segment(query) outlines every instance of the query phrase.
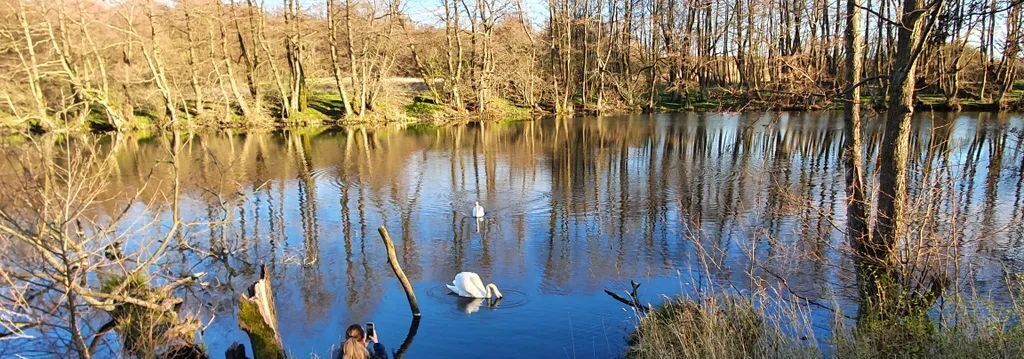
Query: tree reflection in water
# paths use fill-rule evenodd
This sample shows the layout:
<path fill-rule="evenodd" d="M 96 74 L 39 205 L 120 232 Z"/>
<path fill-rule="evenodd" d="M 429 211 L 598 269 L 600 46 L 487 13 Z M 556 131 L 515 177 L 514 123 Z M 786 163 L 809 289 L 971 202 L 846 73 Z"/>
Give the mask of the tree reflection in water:
<path fill-rule="evenodd" d="M 238 135 L 195 133 L 181 153 L 182 215 L 197 224 L 186 232 L 196 250 L 181 250 L 168 260 L 184 270 L 206 271 L 212 279 L 208 294 L 189 290 L 186 305 L 214 323 L 204 336 L 213 354 L 242 337 L 233 321 L 233 302 L 265 262 L 272 268 L 283 340 L 297 350 L 327 351 L 348 323 L 380 322 L 383 339 L 396 344 L 404 339 L 398 329 L 407 325 L 404 298 L 391 275 L 374 229 L 381 224 L 401 229 L 395 247 L 408 276 L 421 291 L 445 282 L 456 272 L 469 270 L 527 294 L 530 303 L 514 310 L 480 311 L 471 316 L 446 314 L 457 304 L 449 298 L 425 297 L 423 326 L 414 320 L 398 352 L 415 356 L 456 355 L 459 342 L 470 356 L 488 342 L 472 328 L 503 328 L 502 343 L 524 348 L 519 354 L 559 353 L 565 345 L 600 356 L 621 354 L 622 313 L 600 290 L 631 279 L 645 279 L 645 297 L 680 294 L 692 277 L 751 292 L 776 287 L 802 298 L 856 308 L 856 276 L 842 229 L 845 216 L 841 121 L 837 114 L 677 114 L 652 116 L 548 119 L 530 122 L 474 124 L 454 127 L 402 129 L 301 130 Z M 1003 274 L 1024 271 L 1024 259 L 1016 244 L 1024 239 L 1022 118 L 1011 114 L 920 114 L 912 131 L 910 173 L 912 202 L 926 200 L 939 210 L 919 218 L 955 235 L 928 234 L 938 247 L 957 249 L 957 277 L 999 297 L 1006 291 Z M 110 195 L 143 191 L 138 208 L 155 208 L 167 198 L 166 169 L 155 165 L 167 155 L 152 138 L 117 138 L 104 143 L 119 172 L 109 186 Z M 533 329 L 551 327 L 564 328 L 567 314 L 580 343 L 526 339 Z M 865 152 L 866 168 L 873 172 L 878 149 L 877 129 L 868 127 Z M 489 212 L 479 226 L 466 216 L 477 199 Z M 126 203 L 104 202 L 101 212 L 114 213 Z M 146 228 L 138 236 L 157 234 L 162 228 Z M 830 313 L 822 313 L 820 322 L 828 323 Z"/>

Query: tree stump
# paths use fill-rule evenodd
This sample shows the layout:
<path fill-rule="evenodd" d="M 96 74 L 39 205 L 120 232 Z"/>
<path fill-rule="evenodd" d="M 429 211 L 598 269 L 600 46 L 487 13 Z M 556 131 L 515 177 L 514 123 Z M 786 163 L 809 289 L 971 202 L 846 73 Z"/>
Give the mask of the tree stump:
<path fill-rule="evenodd" d="M 261 278 L 251 285 L 246 293 L 240 294 L 239 303 L 238 322 L 241 329 L 248 334 L 252 347 L 254 359 L 281 359 L 286 357 L 283 345 L 278 329 L 272 288 L 267 268 L 263 266 L 261 272 Z"/>

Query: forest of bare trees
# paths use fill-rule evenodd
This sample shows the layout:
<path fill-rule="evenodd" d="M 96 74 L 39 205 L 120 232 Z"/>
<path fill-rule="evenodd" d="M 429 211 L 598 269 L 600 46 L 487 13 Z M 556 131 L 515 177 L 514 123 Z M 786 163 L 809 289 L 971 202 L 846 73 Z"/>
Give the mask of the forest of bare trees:
<path fill-rule="evenodd" d="M 879 0 L 852 2 L 821 0 L 627 0 L 550 0 L 544 4 L 510 0 L 440 0 L 421 16 L 409 16 L 409 5 L 398 0 L 248 1 L 180 0 L 165 2 L 151 0 L 34 2 L 9 0 L 2 5 L 0 111 L 5 125 L 46 130 L 65 128 L 121 129 L 207 125 L 298 124 L 343 119 L 388 119 L 403 115 L 405 106 L 418 101 L 454 114 L 499 116 L 508 106 L 558 113 L 618 110 L 729 109 L 816 109 L 840 104 L 849 87 L 843 74 L 849 59 L 844 45 L 845 15 L 852 10 L 861 15 L 858 88 L 877 107 L 886 107 L 895 68 L 899 66 L 899 31 L 905 4 Z M 920 43 L 915 49 L 913 103 L 948 109 L 967 107 L 991 109 L 1020 106 L 1021 31 L 1024 15 L 1018 0 L 954 0 L 929 4 L 927 12 L 914 13 L 921 18 Z"/>

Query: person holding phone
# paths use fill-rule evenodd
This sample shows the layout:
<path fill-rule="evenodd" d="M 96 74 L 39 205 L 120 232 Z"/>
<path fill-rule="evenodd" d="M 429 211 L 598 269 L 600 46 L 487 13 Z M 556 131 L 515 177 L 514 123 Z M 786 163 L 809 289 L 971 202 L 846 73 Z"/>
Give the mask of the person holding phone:
<path fill-rule="evenodd" d="M 353 324 L 348 327 L 346 331 L 346 336 L 340 352 L 335 358 L 340 359 L 389 359 L 385 346 L 378 341 L 376 329 L 373 323 L 367 323 L 365 331 L 361 324 Z M 372 351 L 367 349 L 367 345 L 372 342 Z"/>

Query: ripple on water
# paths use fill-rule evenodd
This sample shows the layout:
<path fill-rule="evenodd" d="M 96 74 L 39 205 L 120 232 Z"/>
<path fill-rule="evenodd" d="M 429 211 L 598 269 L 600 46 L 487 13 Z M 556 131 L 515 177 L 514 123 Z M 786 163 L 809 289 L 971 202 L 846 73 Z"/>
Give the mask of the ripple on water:
<path fill-rule="evenodd" d="M 310 171 L 310 175 L 313 180 L 318 182 L 327 179 L 331 180 L 332 183 L 337 181 L 334 177 L 337 172 L 337 168 L 334 166 L 328 166 L 324 167 L 315 168 Z"/>
<path fill-rule="evenodd" d="M 430 298 L 440 303 L 450 304 L 448 307 L 455 311 L 470 314 L 480 311 L 497 310 L 509 310 L 522 307 L 529 303 L 529 298 L 524 292 L 514 289 L 501 289 L 504 298 L 493 300 L 461 297 L 449 291 L 445 285 L 439 285 L 428 288 L 425 293 Z"/>

